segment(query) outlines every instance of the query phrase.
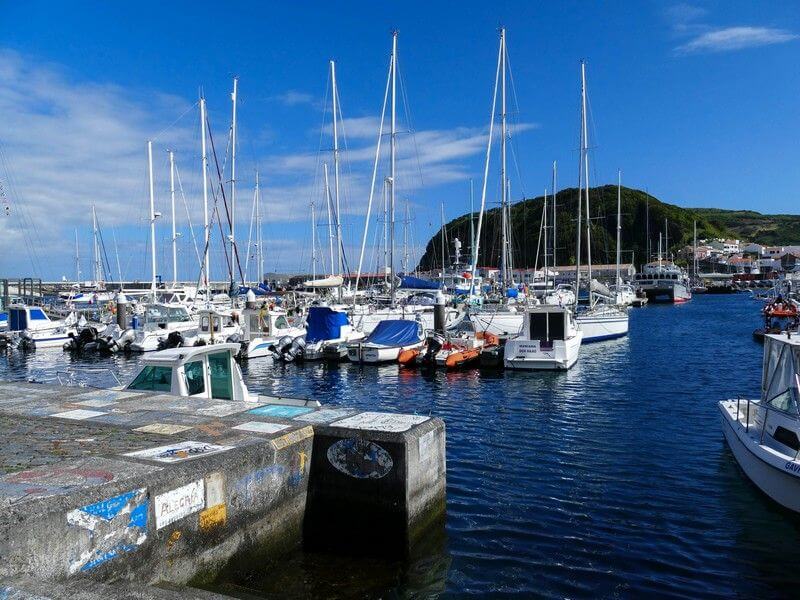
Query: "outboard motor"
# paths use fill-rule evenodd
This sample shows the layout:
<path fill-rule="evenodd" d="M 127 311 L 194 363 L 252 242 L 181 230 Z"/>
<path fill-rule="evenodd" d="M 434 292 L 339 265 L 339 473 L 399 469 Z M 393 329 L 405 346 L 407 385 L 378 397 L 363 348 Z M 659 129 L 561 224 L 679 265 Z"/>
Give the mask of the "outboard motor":
<path fill-rule="evenodd" d="M 273 345 L 269 348 L 275 358 L 281 358 L 284 353 L 291 347 L 292 342 L 292 338 L 289 336 L 283 336 Z"/>
<path fill-rule="evenodd" d="M 306 343 L 304 337 L 298 337 L 293 340 L 288 348 L 284 350 L 281 356 L 282 359 L 287 362 L 291 362 L 297 359 L 301 359 L 304 355 Z"/>
<path fill-rule="evenodd" d="M 159 342 L 158 349 L 161 350 L 165 349 L 172 348 L 182 347 L 184 343 L 184 339 L 182 335 L 179 331 L 173 331 L 168 335 L 166 339 Z"/>
<path fill-rule="evenodd" d="M 428 365 L 434 364 L 436 355 L 441 350 L 444 341 L 442 337 L 436 333 L 435 333 L 428 338 L 426 351 L 422 359 L 422 363 Z"/>

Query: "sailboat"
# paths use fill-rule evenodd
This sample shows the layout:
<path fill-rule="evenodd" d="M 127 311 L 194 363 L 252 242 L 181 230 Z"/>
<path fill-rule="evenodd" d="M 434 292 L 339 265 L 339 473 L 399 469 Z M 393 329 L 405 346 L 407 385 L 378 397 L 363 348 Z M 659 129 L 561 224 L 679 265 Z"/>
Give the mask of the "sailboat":
<path fill-rule="evenodd" d="M 497 66 L 484 170 L 480 209 L 471 268 L 471 286 L 468 302 L 473 307 L 470 313 L 470 318 L 476 331 L 485 331 L 497 336 L 507 337 L 518 334 L 522 327 L 524 305 L 513 302 L 503 301 L 492 306 L 484 305 L 482 295 L 475 293 L 477 262 L 479 254 L 479 244 L 485 210 L 489 168 L 494 131 L 498 92 L 500 96 L 500 162 L 501 196 L 501 254 L 499 278 L 503 296 L 517 297 L 517 291 L 513 285 L 513 279 L 509 237 L 509 184 L 506 164 L 508 131 L 506 103 L 507 64 L 506 32 L 505 28 L 501 28 L 500 35 Z"/>
<path fill-rule="evenodd" d="M 614 294 L 609 288 L 592 277 L 591 234 L 591 218 L 589 194 L 589 173 L 586 76 L 585 62 L 581 62 L 581 150 L 579 176 L 579 195 L 578 209 L 579 215 L 585 206 L 586 218 L 587 262 L 589 301 L 589 308 L 576 314 L 576 319 L 583 332 L 583 342 L 587 343 L 613 339 L 627 335 L 629 324 L 627 308 L 615 304 Z M 580 220 L 578 234 L 580 238 Z M 617 262 L 620 256 L 618 249 Z M 619 272 L 619 261 L 616 271 Z"/>

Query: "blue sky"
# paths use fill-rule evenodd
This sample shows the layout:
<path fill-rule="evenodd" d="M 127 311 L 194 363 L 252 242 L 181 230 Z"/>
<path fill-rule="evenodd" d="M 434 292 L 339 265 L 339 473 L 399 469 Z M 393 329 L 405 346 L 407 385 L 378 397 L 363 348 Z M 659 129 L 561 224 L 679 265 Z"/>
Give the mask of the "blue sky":
<path fill-rule="evenodd" d="M 468 210 L 470 177 L 480 189 L 500 24 L 506 25 L 516 103 L 511 102 L 516 165 L 511 166 L 512 198 L 540 194 L 549 183 L 552 160 L 560 162 L 559 187 L 575 186 L 578 137 L 579 60 L 587 59 L 592 123 L 592 181 L 611 183 L 621 167 L 624 182 L 674 204 L 796 213 L 798 201 L 794 179 L 798 157 L 800 77 L 795 61 L 800 49 L 800 9 L 796 3 L 695 2 L 589 2 L 331 3 L 243 3 L 231 10 L 222 3 L 99 3 L 2 2 L 0 17 L 0 173 L 11 214 L 0 217 L 0 274 L 74 277 L 74 228 L 79 230 L 84 277 L 89 277 L 89 206 L 96 203 L 112 268 L 116 272 L 115 237 L 124 278 L 148 277 L 147 236 L 146 139 L 155 137 L 157 210 L 169 215 L 167 148 L 175 149 L 186 203 L 179 202 L 180 278 L 193 279 L 198 273 L 186 217 L 187 209 L 198 236 L 201 228 L 197 91 L 204 88 L 217 149 L 224 155 L 230 116 L 231 77 L 240 76 L 237 238 L 247 240 L 254 171 L 258 166 L 263 186 L 267 270 L 310 269 L 310 201 L 321 202 L 320 162 L 328 159 L 330 109 L 325 110 L 328 59 L 336 59 L 347 149 L 343 154 L 343 218 L 349 263 L 356 263 L 393 28 L 399 29 L 399 63 L 415 135 L 401 136 L 398 195 L 409 201 L 415 245 L 422 245 L 438 227 L 440 201 L 448 220 Z M 158 272 L 171 278 L 168 219 L 158 220 Z M 222 273 L 222 250 L 214 245 L 212 275 Z M 496 200 L 497 168 L 492 164 L 488 202 Z M 368 252 L 364 267 L 375 267 L 375 252 Z M 404 109 L 399 116 L 403 130 L 411 129 Z"/>

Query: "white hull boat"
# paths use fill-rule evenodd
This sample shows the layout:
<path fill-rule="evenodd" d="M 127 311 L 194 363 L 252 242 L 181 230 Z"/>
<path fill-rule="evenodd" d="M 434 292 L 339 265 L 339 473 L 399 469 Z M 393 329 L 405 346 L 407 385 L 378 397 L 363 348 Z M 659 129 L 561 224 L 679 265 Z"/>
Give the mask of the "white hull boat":
<path fill-rule="evenodd" d="M 567 370 L 577 362 L 583 335 L 569 308 L 543 305 L 529 309 L 525 314 L 522 333 L 518 337 L 507 340 L 504 350 L 504 364 L 507 369 L 530 370 Z"/>
<path fill-rule="evenodd" d="M 583 333 L 582 344 L 614 339 L 627 335 L 629 330 L 629 317 L 627 309 L 615 306 L 604 305 L 600 303 L 593 308 L 578 314 L 576 319 Z"/>
<path fill-rule="evenodd" d="M 725 400 L 718 403 L 724 436 L 736 461 L 750 480 L 765 494 L 784 507 L 800 513 L 800 339 L 783 334 L 765 335 L 765 343 L 762 376 L 762 397 L 758 400 Z"/>
<path fill-rule="evenodd" d="M 380 323 L 365 341 L 348 346 L 348 358 L 351 362 L 372 364 L 397 361 L 400 353 L 406 350 L 412 350 L 421 349 L 424 344 L 423 330 L 420 324 L 412 321 L 402 320 L 387 320 Z"/>

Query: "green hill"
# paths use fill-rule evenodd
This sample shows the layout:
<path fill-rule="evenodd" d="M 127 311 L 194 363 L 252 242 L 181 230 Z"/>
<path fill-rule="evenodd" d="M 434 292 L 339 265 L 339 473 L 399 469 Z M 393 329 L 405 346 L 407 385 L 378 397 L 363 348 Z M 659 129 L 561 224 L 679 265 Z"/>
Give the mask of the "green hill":
<path fill-rule="evenodd" d="M 697 222 L 698 239 L 723 237 L 734 238 L 768 244 L 786 244 L 800 242 L 800 215 L 762 215 L 756 212 L 685 208 L 663 202 L 641 191 L 623 187 L 621 192 L 622 216 L 622 261 L 640 265 L 648 259 L 648 226 L 650 255 L 654 256 L 657 250 L 659 235 L 666 232 L 671 253 L 692 242 L 693 222 Z M 616 250 L 616 220 L 617 186 L 609 185 L 590 189 L 593 263 L 614 263 Z M 514 267 L 533 267 L 535 263 L 543 203 L 542 196 L 513 204 L 511 208 L 511 225 Z M 576 207 L 578 196 L 578 188 L 568 188 L 557 193 L 557 265 L 574 264 Z M 499 263 L 501 221 L 499 207 L 485 212 L 478 265 L 495 265 Z M 462 241 L 464 254 L 468 262 L 470 241 L 470 215 L 466 214 L 445 224 L 448 256 L 452 253 L 452 241 L 456 236 Z M 428 243 L 419 265 L 420 271 L 441 268 L 441 229 Z"/>

